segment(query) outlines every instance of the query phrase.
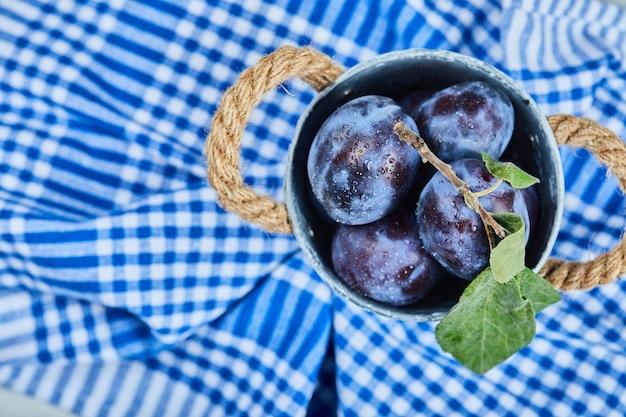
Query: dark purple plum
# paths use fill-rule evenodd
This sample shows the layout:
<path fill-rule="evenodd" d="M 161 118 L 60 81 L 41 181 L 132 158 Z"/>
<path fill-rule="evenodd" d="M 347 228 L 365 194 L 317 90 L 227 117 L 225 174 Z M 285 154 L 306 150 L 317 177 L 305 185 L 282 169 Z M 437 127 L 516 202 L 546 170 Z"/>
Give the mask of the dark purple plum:
<path fill-rule="evenodd" d="M 478 214 L 471 210 L 466 204 L 463 197 L 446 177 L 437 171 L 421 192 L 417 205 L 416 216 L 420 226 L 420 236 L 426 249 L 446 270 L 463 279 L 472 280 L 488 266 L 490 250 L 487 235 L 483 224 Z M 519 214 L 526 225 L 526 243 L 529 236 L 529 218 L 523 195 L 507 183 L 503 181 L 496 189 L 485 196 L 479 197 L 479 201 L 488 212 L 495 213 L 509 212 Z M 486 190 L 498 181 L 489 173 L 481 160 L 469 158 L 457 161 L 450 164 L 457 175 L 469 185 L 472 192 Z"/>
<path fill-rule="evenodd" d="M 352 225 L 369 223 L 381 218 L 389 213 L 400 204 L 413 183 L 421 162 L 419 154 L 409 145 L 399 139 L 393 131 L 395 122 L 402 121 L 411 129 L 418 129 L 414 121 L 399 106 L 395 101 L 387 97 L 370 95 L 357 98 L 346 103 L 333 112 L 323 124 L 313 140 L 307 162 L 307 168 L 312 191 L 324 212 L 335 222 Z"/>
<path fill-rule="evenodd" d="M 336 273 L 347 285 L 359 293 L 380 302 L 395 306 L 403 306 L 417 302 L 427 294 L 442 277 L 443 269 L 424 249 L 418 234 L 418 226 L 414 214 L 411 210 L 400 208 L 380 220 L 364 225 L 340 225 L 336 228 L 332 242 L 332 261 Z"/>
<path fill-rule="evenodd" d="M 482 151 L 497 159 L 501 156 L 511 139 L 514 125 L 514 110 L 509 98 L 505 94 L 483 82 L 473 81 L 453 85 L 436 92 L 428 99 L 422 102 L 415 111 L 408 111 L 414 118 L 425 142 L 440 159 L 449 162 L 469 157 L 480 158 Z"/>

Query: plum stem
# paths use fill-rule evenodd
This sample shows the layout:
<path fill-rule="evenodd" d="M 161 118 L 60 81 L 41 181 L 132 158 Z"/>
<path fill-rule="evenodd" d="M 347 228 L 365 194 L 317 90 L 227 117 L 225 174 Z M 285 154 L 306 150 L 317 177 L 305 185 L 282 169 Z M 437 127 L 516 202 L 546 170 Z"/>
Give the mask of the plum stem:
<path fill-rule="evenodd" d="M 431 164 L 452 183 L 458 192 L 462 194 L 467 205 L 471 209 L 479 215 L 485 226 L 491 247 L 495 246 L 489 230 L 493 230 L 498 237 L 503 238 L 507 236 L 508 231 L 498 223 L 480 203 L 476 194 L 471 191 L 469 185 L 456 175 L 451 166 L 440 159 L 430 150 L 423 139 L 416 133 L 410 130 L 403 122 L 399 121 L 394 126 L 393 130 L 400 139 L 415 148 L 421 156 L 423 160 Z"/>
<path fill-rule="evenodd" d="M 491 186 L 485 190 L 479 191 L 472 193 L 478 198 L 484 196 L 485 196 L 496 190 L 503 181 L 503 179 L 502 178 L 498 178 L 496 182 Z"/>

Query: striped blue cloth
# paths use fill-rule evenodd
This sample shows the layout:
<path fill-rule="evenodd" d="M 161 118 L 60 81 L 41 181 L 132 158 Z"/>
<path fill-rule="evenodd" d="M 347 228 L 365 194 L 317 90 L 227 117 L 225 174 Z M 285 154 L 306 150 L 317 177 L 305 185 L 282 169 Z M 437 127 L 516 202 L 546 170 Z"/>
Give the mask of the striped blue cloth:
<path fill-rule="evenodd" d="M 338 1 L 248 0 L 244 1 L 5 1 L 0 2 L 0 385 L 83 416 L 373 416 L 384 415 L 465 416 L 626 416 L 626 284 L 622 281 L 597 289 L 564 293 L 564 301 L 539 313 L 537 336 L 529 346 L 483 376 L 474 375 L 438 348 L 431 323 L 409 323 L 382 318 L 335 297 L 304 259 L 293 237 L 269 234 L 220 209 L 206 179 L 203 141 L 222 92 L 236 80 L 238 73 L 281 45 L 312 45 L 347 67 L 387 51 L 413 47 L 446 49 L 474 56 L 507 72 L 533 96 L 545 114 L 566 113 L 591 117 L 626 139 L 626 10 L 592 0 Z M 561 148 L 566 183 L 565 214 L 553 255 L 569 259 L 588 260 L 614 246 L 626 226 L 624 198 L 616 183 L 587 151 Z M 316 93 L 301 82 L 269 94 L 253 114 L 243 142 L 244 180 L 260 192 L 281 200 L 287 151 L 299 116 Z"/>

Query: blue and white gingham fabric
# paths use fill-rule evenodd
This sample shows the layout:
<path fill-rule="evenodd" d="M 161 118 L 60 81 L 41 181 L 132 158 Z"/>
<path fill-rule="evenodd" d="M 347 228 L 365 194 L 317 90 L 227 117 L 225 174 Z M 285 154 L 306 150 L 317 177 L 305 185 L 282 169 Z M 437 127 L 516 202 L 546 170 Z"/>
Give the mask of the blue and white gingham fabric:
<path fill-rule="evenodd" d="M 203 140 L 223 91 L 234 82 L 241 71 L 281 45 L 311 45 L 348 67 L 384 52 L 412 47 L 449 49 L 483 59 L 511 75 L 534 97 L 545 114 L 566 113 L 591 117 L 626 139 L 626 10 L 591 0 L 350 1 L 236 0 L 35 2 L 4 0 L 0 2 L 0 385 L 83 416 L 499 416 L 626 416 L 626 283 L 622 280 L 599 289 L 564 293 L 562 302 L 540 313 L 535 341 L 504 363 L 480 377 L 460 366 L 435 343 L 433 323 L 406 323 L 378 317 L 335 297 L 304 259 L 293 237 L 269 234 L 220 209 L 206 179 Z M 614 246 L 626 226 L 625 201 L 615 182 L 587 151 L 561 148 L 566 183 L 565 214 L 554 256 L 586 261 Z M 287 150 L 298 119 L 315 93 L 301 82 L 269 94 L 253 114 L 243 142 L 244 178 L 260 192 L 281 200 Z"/>

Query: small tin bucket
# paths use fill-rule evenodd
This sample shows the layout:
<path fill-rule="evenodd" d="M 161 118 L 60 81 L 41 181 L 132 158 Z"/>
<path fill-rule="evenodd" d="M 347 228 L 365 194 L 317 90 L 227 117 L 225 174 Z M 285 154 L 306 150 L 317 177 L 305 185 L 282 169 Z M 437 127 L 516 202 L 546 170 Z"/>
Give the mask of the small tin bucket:
<path fill-rule="evenodd" d="M 548 258 L 556 240 L 562 215 L 564 191 L 562 166 L 554 134 L 547 120 L 530 96 L 509 77 L 492 66 L 468 56 L 441 50 L 409 49 L 387 53 L 357 65 L 345 72 L 318 94 L 300 118 L 290 150 L 285 180 L 286 205 L 293 231 L 308 261 L 328 285 L 339 295 L 365 309 L 391 318 L 416 321 L 435 321 L 441 319 L 457 301 L 468 282 L 457 278 L 444 279 L 424 298 L 413 305 L 396 307 L 373 300 L 351 289 L 334 272 L 331 259 L 331 239 L 336 225 L 320 216 L 315 207 L 306 169 L 309 149 L 317 131 L 328 116 L 341 105 L 352 99 L 369 94 L 382 95 L 397 99 L 415 90 L 441 88 L 460 82 L 481 80 L 495 86 L 508 95 L 515 109 L 516 124 L 512 140 L 504 156 L 514 161 L 524 169 L 539 178 L 538 191 L 540 202 L 539 221 L 532 225 L 526 256 L 526 266 L 538 272 Z"/>

